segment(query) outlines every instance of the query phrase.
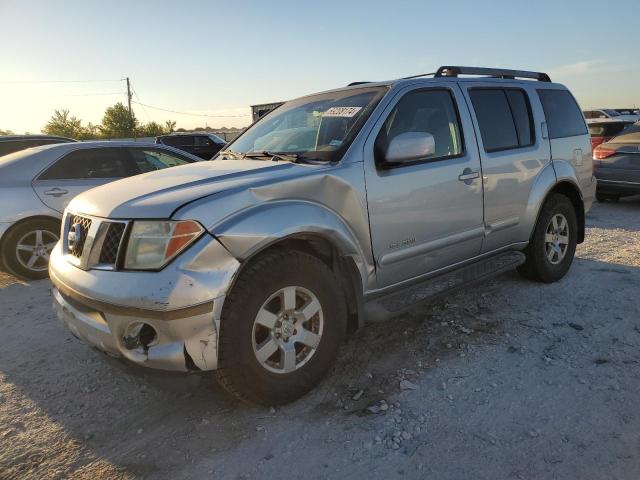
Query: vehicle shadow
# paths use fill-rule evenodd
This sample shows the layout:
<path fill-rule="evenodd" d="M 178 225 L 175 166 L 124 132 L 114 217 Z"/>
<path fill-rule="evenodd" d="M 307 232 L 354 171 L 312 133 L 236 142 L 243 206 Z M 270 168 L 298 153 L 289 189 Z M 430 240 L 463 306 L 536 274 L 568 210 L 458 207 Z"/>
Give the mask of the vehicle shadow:
<path fill-rule="evenodd" d="M 439 387 L 441 380 L 470 367 L 469 356 L 482 368 L 483 356 L 498 350 L 501 355 L 517 355 L 521 346 L 514 334 L 535 335 L 538 330 L 559 328 L 554 323 L 578 319 L 583 323 L 610 314 L 611 291 L 601 289 L 602 284 L 636 289 L 640 284 L 640 268 L 589 260 L 578 259 L 565 279 L 558 284 L 546 285 L 526 281 L 513 272 L 461 291 L 436 302 L 417 306 L 406 314 L 384 323 L 372 323 L 349 338 L 331 372 L 318 388 L 295 404 L 274 409 L 244 405 L 229 398 L 215 385 L 211 374 L 164 379 L 142 372 L 128 374 L 70 335 L 59 323 L 51 311 L 47 280 L 26 285 L 12 285 L 0 291 L 3 308 L 0 318 L 0 386 L 6 423 L 0 427 L 0 438 L 13 439 L 7 455 L 0 454 L 0 469 L 17 477 L 67 477 L 81 470 L 91 476 L 105 461 L 117 474 L 166 478 L 185 477 L 189 465 L 242 471 L 243 462 L 256 462 L 276 451 L 303 449 L 297 440 L 333 454 L 325 439 L 379 418 L 369 415 L 365 407 L 384 398 L 390 404 L 402 394 L 398 386 L 401 378 L 431 386 L 414 393 L 435 410 L 446 401 Z M 60 451 L 52 452 L 50 445 L 68 443 L 78 450 L 73 463 L 58 467 Z M 321 468 L 324 461 L 312 457 L 309 468 Z M 617 288 L 618 301 L 625 297 L 625 289 Z M 269 437 L 268 445 L 258 441 Z"/>

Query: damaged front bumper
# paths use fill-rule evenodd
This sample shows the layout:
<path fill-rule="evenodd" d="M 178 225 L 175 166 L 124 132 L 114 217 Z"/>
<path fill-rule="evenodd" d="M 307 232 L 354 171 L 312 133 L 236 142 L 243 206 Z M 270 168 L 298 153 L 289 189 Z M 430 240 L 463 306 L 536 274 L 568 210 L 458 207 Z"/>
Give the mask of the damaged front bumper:
<path fill-rule="evenodd" d="M 53 285 L 52 294 L 54 308 L 63 324 L 77 337 L 111 356 L 123 358 L 142 366 L 171 371 L 215 370 L 217 366 L 218 338 L 221 310 L 226 292 L 240 264 L 216 239 L 206 235 L 171 264 L 159 272 L 83 270 L 65 260 L 60 243 L 51 254 L 49 272 Z"/>

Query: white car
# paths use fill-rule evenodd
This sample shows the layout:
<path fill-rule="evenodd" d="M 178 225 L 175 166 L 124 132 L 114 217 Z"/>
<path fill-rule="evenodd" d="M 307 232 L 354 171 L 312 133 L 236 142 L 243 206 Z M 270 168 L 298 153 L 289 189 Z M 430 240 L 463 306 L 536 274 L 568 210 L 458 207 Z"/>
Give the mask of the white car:
<path fill-rule="evenodd" d="M 592 110 L 588 110 L 582 112 L 587 120 L 594 119 L 606 119 L 623 120 L 635 122 L 640 120 L 640 114 L 634 113 L 622 113 L 615 109 L 596 109 Z"/>
<path fill-rule="evenodd" d="M 87 190 L 118 179 L 165 168 L 200 161 L 200 158 L 167 146 L 123 141 L 119 142 L 79 142 L 48 145 L 31 148 L 0 157 L 0 265 L 16 275 L 30 279 L 38 279 L 47 277 L 49 254 L 59 239 L 60 223 L 64 209 L 73 197 Z"/>

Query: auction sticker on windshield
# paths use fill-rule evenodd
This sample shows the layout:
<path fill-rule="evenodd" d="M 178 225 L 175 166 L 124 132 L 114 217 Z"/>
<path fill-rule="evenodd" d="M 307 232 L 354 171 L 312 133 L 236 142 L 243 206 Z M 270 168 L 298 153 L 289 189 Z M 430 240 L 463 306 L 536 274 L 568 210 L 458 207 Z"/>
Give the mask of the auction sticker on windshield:
<path fill-rule="evenodd" d="M 331 107 L 323 113 L 322 117 L 354 117 L 363 107 Z"/>

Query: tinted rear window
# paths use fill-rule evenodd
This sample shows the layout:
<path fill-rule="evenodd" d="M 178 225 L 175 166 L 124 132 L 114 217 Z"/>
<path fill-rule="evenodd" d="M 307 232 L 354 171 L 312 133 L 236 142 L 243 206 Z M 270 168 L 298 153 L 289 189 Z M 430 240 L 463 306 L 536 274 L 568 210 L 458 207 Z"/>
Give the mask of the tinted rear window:
<path fill-rule="evenodd" d="M 546 118 L 549 136 L 553 139 L 587 134 L 587 128 L 581 110 L 572 95 L 567 90 L 544 90 L 540 89 L 538 92 Z"/>
<path fill-rule="evenodd" d="M 612 143 L 633 143 L 637 144 L 640 143 L 640 128 L 634 128 L 630 129 L 621 135 L 617 136 L 608 142 Z"/>
<path fill-rule="evenodd" d="M 620 123 L 616 123 L 600 124 L 594 124 L 588 125 L 589 132 L 591 136 L 598 137 L 605 137 L 614 136 L 619 134 L 628 127 L 632 123 L 618 122 Z"/>
<path fill-rule="evenodd" d="M 530 107 L 524 91 L 508 89 L 493 89 L 472 89 L 469 93 L 478 122 L 484 147 L 487 152 L 497 151 L 527 146 L 533 144 L 533 131 L 531 123 Z"/>
<path fill-rule="evenodd" d="M 173 136 L 165 137 L 162 139 L 163 143 L 167 145 L 176 147 L 187 146 L 194 146 L 194 137 L 187 135 L 177 135 Z"/>

